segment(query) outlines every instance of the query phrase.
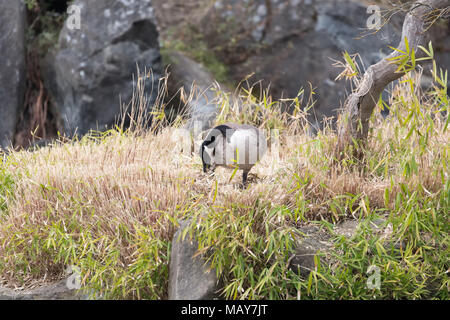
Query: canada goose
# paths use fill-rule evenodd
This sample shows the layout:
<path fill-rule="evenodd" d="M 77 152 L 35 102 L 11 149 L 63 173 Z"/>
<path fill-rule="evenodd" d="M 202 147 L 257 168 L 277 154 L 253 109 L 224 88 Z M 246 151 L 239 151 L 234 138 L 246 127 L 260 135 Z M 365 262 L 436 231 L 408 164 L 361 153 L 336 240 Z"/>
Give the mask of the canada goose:
<path fill-rule="evenodd" d="M 203 165 L 203 171 L 206 172 L 209 170 L 214 171 L 216 166 L 221 166 L 229 168 L 233 168 L 237 165 L 239 169 L 243 170 L 243 184 L 246 185 L 248 174 L 251 169 L 263 156 L 267 149 L 267 143 L 263 131 L 251 125 L 227 123 L 217 126 L 210 131 L 201 145 L 200 154 Z"/>

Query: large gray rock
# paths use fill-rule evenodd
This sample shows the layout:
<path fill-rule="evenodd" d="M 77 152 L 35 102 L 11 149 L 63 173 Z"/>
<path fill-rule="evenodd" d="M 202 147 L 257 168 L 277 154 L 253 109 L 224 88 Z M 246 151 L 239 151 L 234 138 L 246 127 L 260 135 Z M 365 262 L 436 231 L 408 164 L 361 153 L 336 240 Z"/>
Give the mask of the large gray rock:
<path fill-rule="evenodd" d="M 198 244 L 194 241 L 189 241 L 189 234 L 184 240 L 179 237 L 183 230 L 188 226 L 188 222 L 185 221 L 180 224 L 180 228 L 175 234 L 172 243 L 172 250 L 169 269 L 169 300 L 204 300 L 217 298 L 218 284 L 218 280 L 214 270 L 210 270 L 201 256 L 194 257 L 198 249 Z"/>
<path fill-rule="evenodd" d="M 295 253 L 291 258 L 289 262 L 289 268 L 303 277 L 307 278 L 309 274 L 315 267 L 315 256 L 317 255 L 321 260 L 321 262 L 327 262 L 326 253 L 329 252 L 332 247 L 332 242 L 328 233 L 315 226 L 309 225 L 298 228 L 302 235 L 302 239 L 297 242 Z"/>
<path fill-rule="evenodd" d="M 0 50 L 2 54 L 0 65 L 0 148 L 6 148 L 12 140 L 14 135 L 19 113 L 22 108 L 25 91 L 26 56 L 25 41 L 26 15 L 24 1 L 0 1 Z"/>
<path fill-rule="evenodd" d="M 85 0 L 77 0 L 72 3 L 81 9 L 81 30 L 71 30 L 66 24 L 61 32 L 57 50 L 48 55 L 44 63 L 44 75 L 46 84 L 53 97 L 64 131 L 68 134 L 84 134 L 91 129 L 100 130 L 113 126 L 120 114 L 120 100 L 126 104 L 131 100 L 133 89 L 133 74 L 136 75 L 138 65 L 141 72 L 152 69 L 154 78 L 146 80 L 147 91 L 151 105 L 155 100 L 161 68 L 158 37 L 151 0 L 99 0 L 95 1 Z M 153 87 L 153 95 L 150 94 Z"/>
<path fill-rule="evenodd" d="M 335 82 L 335 78 L 342 70 L 333 67 L 333 59 L 342 61 L 342 52 L 359 53 L 366 67 L 376 62 L 390 52 L 388 45 L 396 46 L 400 38 L 402 19 L 394 19 L 378 33 L 360 38 L 369 16 L 366 5 L 349 0 L 257 0 L 253 1 L 231 0 L 217 0 L 202 20 L 201 29 L 209 46 L 229 65 L 231 74 L 235 80 L 239 81 L 249 74 L 255 72 L 254 80 L 263 79 L 266 87 L 270 84 L 271 92 L 276 97 L 295 97 L 301 87 L 308 89 L 308 81 L 315 88 L 317 103 L 312 112 L 311 122 L 319 121 L 324 117 L 334 116 L 346 97 L 347 84 L 343 81 Z M 211 28 L 213 24 L 220 27 Z"/>

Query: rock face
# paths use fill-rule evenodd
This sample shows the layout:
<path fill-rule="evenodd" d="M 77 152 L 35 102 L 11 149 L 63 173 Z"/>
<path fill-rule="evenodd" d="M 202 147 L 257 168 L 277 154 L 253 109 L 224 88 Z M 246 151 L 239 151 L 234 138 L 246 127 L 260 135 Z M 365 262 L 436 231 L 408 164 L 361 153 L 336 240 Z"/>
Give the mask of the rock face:
<path fill-rule="evenodd" d="M 152 88 L 154 93 L 150 98 L 150 106 L 154 101 L 162 68 L 159 47 L 158 37 L 151 0 L 101 0 L 95 1 L 77 0 L 72 3 L 80 9 L 80 29 L 71 29 L 67 23 L 61 32 L 57 49 L 46 57 L 43 68 L 46 85 L 54 98 L 55 108 L 58 112 L 64 129 L 67 134 L 84 134 L 91 129 L 102 130 L 113 125 L 120 115 L 120 100 L 126 104 L 131 100 L 133 89 L 133 74 L 137 75 L 137 65 L 141 72 L 152 70 L 154 76 L 146 81 L 147 92 L 150 97 Z"/>
<path fill-rule="evenodd" d="M 170 75 L 168 83 L 169 89 L 169 96 L 171 97 L 181 88 L 183 89 L 185 98 L 192 97 L 186 103 L 186 110 L 188 118 L 187 128 L 197 136 L 198 133 L 211 127 L 218 113 L 218 107 L 216 95 L 213 85 L 215 80 L 212 74 L 200 64 L 179 52 L 173 51 L 168 54 L 171 68 L 169 69 Z"/>
<path fill-rule="evenodd" d="M 0 46 L 2 54 L 0 65 L 0 96 L 1 100 L 0 109 L 0 147 L 5 148 L 9 145 L 13 137 L 19 113 L 22 107 L 25 93 L 25 79 L 26 63 L 25 34 L 26 20 L 25 5 L 23 1 L 2 1 L 0 4 Z"/>
<path fill-rule="evenodd" d="M 234 79 L 240 81 L 247 75 L 255 72 L 254 80 L 264 79 L 264 87 L 270 85 L 272 94 L 277 97 L 295 97 L 302 86 L 307 91 L 309 81 L 315 89 L 317 102 L 310 121 L 314 122 L 323 118 L 335 115 L 337 109 L 346 98 L 346 85 L 343 81 L 337 82 L 333 81 L 342 70 L 333 66 L 333 59 L 342 61 L 342 52 L 359 53 L 366 67 L 376 62 L 390 52 L 388 45 L 396 46 L 400 38 L 402 19 L 394 19 L 378 33 L 360 38 L 369 16 L 366 6 L 351 0 L 264 0 L 246 1 L 234 0 L 228 1 L 218 0 L 206 14 L 202 20 L 201 28 L 209 47 L 213 48 L 229 66 Z M 219 28 L 210 28 L 216 24 Z"/>
<path fill-rule="evenodd" d="M 321 262 L 325 260 L 325 254 L 332 247 L 332 243 L 330 240 L 330 235 L 314 226 L 305 226 L 298 229 L 304 236 L 298 244 L 295 251 L 295 254 L 290 261 L 289 268 L 303 277 L 306 278 L 315 267 L 314 257 L 317 255 L 321 258 Z"/>
<path fill-rule="evenodd" d="M 172 250 L 170 263 L 169 286 L 169 300 L 204 300 L 217 298 L 218 282 L 214 270 L 210 270 L 204 265 L 204 261 L 200 256 L 194 257 L 198 248 L 198 243 L 189 241 L 188 236 L 184 240 L 178 239 L 183 229 L 187 227 L 188 222 L 182 222 L 179 229 L 175 234 L 172 243 Z"/>

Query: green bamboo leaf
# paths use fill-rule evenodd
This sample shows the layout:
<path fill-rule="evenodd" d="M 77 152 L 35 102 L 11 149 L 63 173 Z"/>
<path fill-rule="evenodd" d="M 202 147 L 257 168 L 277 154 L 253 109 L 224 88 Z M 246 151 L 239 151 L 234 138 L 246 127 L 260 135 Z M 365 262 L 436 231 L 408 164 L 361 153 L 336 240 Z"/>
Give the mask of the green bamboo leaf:
<path fill-rule="evenodd" d="M 358 72 L 357 68 L 347 51 L 345 51 L 343 55 L 344 55 L 344 58 L 346 61 L 351 67 L 354 72 L 355 75 L 359 73 Z"/>
<path fill-rule="evenodd" d="M 425 51 L 425 53 L 429 58 L 431 55 L 430 51 L 426 50 L 425 47 L 424 47 L 420 45 L 417 47 L 422 50 L 424 53 Z"/>
<path fill-rule="evenodd" d="M 389 201 L 390 199 L 389 194 L 389 190 L 387 187 L 384 192 L 384 199 L 385 207 L 388 208 L 389 206 L 390 201 Z"/>
<path fill-rule="evenodd" d="M 405 40 L 404 38 L 406 53 L 410 54 L 408 53 L 410 53 L 409 44 L 407 37 L 405 37 Z"/>
<path fill-rule="evenodd" d="M 404 54 L 407 55 L 407 53 L 397 48 L 391 46 L 387 46 L 394 51 L 396 51 Z"/>
<path fill-rule="evenodd" d="M 415 52 L 413 49 L 411 52 L 411 68 L 415 68 L 416 64 Z"/>
<path fill-rule="evenodd" d="M 433 48 L 432 43 L 433 42 L 429 41 L 429 54 L 430 52 L 429 56 L 433 59 L 434 59 L 434 52 Z"/>
<path fill-rule="evenodd" d="M 307 291 L 308 295 L 309 294 L 311 293 L 311 289 L 313 280 L 313 271 L 311 271 L 308 278 Z"/>

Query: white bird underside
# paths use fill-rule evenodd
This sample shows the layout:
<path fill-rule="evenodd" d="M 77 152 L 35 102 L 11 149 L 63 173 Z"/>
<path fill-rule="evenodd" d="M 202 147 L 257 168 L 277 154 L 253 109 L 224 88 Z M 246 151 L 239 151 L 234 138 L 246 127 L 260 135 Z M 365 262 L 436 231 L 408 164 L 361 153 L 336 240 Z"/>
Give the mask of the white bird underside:
<path fill-rule="evenodd" d="M 214 148 L 213 148 L 205 148 L 209 155 L 214 158 L 215 165 L 234 168 L 237 164 L 239 168 L 247 171 L 251 169 L 253 165 L 263 157 L 267 149 L 267 143 L 263 131 L 251 126 L 243 125 L 238 126 L 228 124 L 232 129 L 227 135 L 228 139 L 225 138 L 218 140 Z M 214 150 L 214 156 L 212 152 Z"/>
<path fill-rule="evenodd" d="M 267 144 L 263 134 L 252 129 L 243 130 L 241 129 L 234 132 L 230 138 L 230 142 L 226 144 L 226 151 L 224 165 L 233 167 L 237 164 L 242 169 L 249 169 L 259 161 L 265 153 L 267 148 Z M 216 148 L 216 160 L 220 158 L 221 156 L 220 148 Z"/>

